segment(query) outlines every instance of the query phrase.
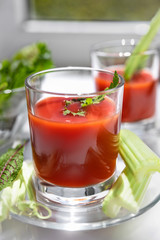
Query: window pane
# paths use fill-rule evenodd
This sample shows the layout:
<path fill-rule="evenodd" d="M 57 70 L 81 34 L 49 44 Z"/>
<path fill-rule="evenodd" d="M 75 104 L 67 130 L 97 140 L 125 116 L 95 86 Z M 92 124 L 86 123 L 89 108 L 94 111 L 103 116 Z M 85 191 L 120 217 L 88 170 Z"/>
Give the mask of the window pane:
<path fill-rule="evenodd" d="M 29 0 L 30 10 L 30 19 L 51 20 L 66 20 L 99 21 L 147 21 L 151 19 L 156 12 L 159 7 L 160 7 L 159 0 L 101 0 Z"/>

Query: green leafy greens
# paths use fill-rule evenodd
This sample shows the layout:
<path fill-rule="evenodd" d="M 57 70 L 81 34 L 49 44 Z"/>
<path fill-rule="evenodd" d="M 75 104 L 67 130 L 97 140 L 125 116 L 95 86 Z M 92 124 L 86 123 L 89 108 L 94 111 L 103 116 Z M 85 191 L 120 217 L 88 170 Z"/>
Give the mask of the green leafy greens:
<path fill-rule="evenodd" d="M 11 59 L 12 60 L 3 60 L 0 64 L 0 90 L 11 89 L 17 88 L 24 87 L 24 83 L 27 76 L 36 72 L 54 67 L 50 51 L 45 43 L 39 42 L 40 43 L 36 43 L 26 46 L 17 52 Z"/>
<path fill-rule="evenodd" d="M 4 188 L 10 185 L 12 181 L 16 178 L 22 166 L 23 160 L 23 151 L 24 147 L 23 145 L 19 145 L 14 149 L 10 149 L 4 154 L 0 157 L 0 191 Z"/>
<path fill-rule="evenodd" d="M 70 114 L 74 116 L 85 116 L 86 113 L 85 108 L 86 107 L 93 104 L 98 104 L 105 99 L 106 94 L 99 95 L 92 98 L 83 98 L 79 99 L 65 100 L 65 106 L 63 111 L 63 115 L 67 115 Z M 108 87 L 103 90 L 106 91 L 110 89 L 116 88 L 118 86 L 119 82 L 119 79 L 118 74 L 115 70 L 114 74 L 112 82 L 111 82 L 109 87 Z M 77 112 L 73 112 L 68 109 L 67 107 L 76 102 L 79 102 L 80 104 L 80 108 Z"/>
<path fill-rule="evenodd" d="M 148 32 L 141 38 L 139 42 L 134 49 L 130 57 L 127 59 L 125 68 L 124 75 L 125 81 L 129 81 L 130 79 L 137 69 L 138 69 L 142 66 L 143 66 L 146 60 L 146 56 L 142 53 L 148 49 L 153 39 L 157 33 L 160 27 L 160 9 L 159 9 L 154 17 L 152 18 Z"/>
<path fill-rule="evenodd" d="M 51 210 L 47 207 L 40 203 L 36 202 L 36 196 L 35 189 L 33 183 L 32 178 L 34 171 L 32 162 L 24 161 L 23 153 L 24 149 L 24 144 L 20 144 L 15 148 L 10 149 L 0 157 L 0 222 L 8 218 L 10 212 L 17 214 L 21 214 L 26 215 L 31 217 L 35 216 L 41 219 L 48 219 L 51 215 Z M 28 200 L 25 199 L 28 197 Z"/>
<path fill-rule="evenodd" d="M 11 90 L 14 89 L 23 88 L 24 86 L 25 80 L 29 75 L 39 71 L 51 68 L 55 67 L 54 66 L 51 56 L 51 53 L 48 48 L 46 44 L 44 43 L 39 42 L 39 43 L 32 44 L 25 47 L 20 50 L 9 60 L 3 60 L 0 64 L 0 114 L 4 113 L 4 112 L 10 104 L 9 100 L 10 100 L 14 93 L 10 92 L 4 93 L 3 91 L 7 89 Z"/>

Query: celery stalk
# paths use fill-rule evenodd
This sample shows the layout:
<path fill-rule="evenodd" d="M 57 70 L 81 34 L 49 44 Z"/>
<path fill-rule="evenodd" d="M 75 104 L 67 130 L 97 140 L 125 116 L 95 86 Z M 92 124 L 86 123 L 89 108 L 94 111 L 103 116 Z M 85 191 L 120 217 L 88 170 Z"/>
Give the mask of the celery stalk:
<path fill-rule="evenodd" d="M 132 132 L 126 129 L 122 129 L 120 132 L 120 143 L 119 152 L 127 167 L 128 166 L 132 172 L 139 180 L 143 178 L 146 174 L 153 172 L 158 171 L 160 172 L 160 159 L 143 141 L 137 136 Z"/>
<path fill-rule="evenodd" d="M 122 207 L 133 213 L 137 213 L 139 209 L 140 205 L 142 201 L 148 185 L 150 181 L 150 176 L 148 175 L 143 178 L 141 182 L 137 181 L 134 176 L 130 169 L 126 167 L 120 175 L 107 195 L 104 199 L 102 206 L 102 209 L 107 216 L 111 218 L 113 218 L 117 216 L 121 208 Z"/>
<path fill-rule="evenodd" d="M 9 214 L 9 210 L 7 206 L 2 202 L 4 201 L 0 201 L 0 222 L 4 221 L 6 218 L 7 220 L 7 218 Z"/>
<path fill-rule="evenodd" d="M 119 214 L 121 207 L 117 202 L 117 198 L 114 195 L 115 191 L 112 189 L 110 189 L 109 193 L 107 195 L 104 199 L 102 206 L 102 209 L 105 214 L 106 215 L 111 218 L 114 218 Z"/>
<path fill-rule="evenodd" d="M 24 182 L 22 174 L 22 169 L 21 169 L 18 175 L 14 181 L 13 180 L 12 184 L 4 189 L 3 190 L 0 196 L 0 222 L 4 220 L 9 216 L 9 212 L 12 211 L 12 207 L 18 202 L 23 201 L 25 200 L 26 192 L 27 189 Z"/>
<path fill-rule="evenodd" d="M 120 182 L 122 181 L 118 180 L 121 178 L 118 178 L 117 180 L 109 191 L 107 195 L 104 199 L 102 205 L 102 209 L 103 211 L 107 216 L 111 218 L 115 218 L 118 214 L 121 208 L 121 207 L 117 200 L 117 194 L 116 189 L 118 190 L 120 186 Z"/>
<path fill-rule="evenodd" d="M 126 81 L 130 81 L 129 80 L 133 74 L 137 69 L 146 59 L 144 55 L 142 53 L 148 49 L 153 39 L 157 33 L 160 27 L 160 9 L 159 9 L 154 17 L 152 18 L 148 32 L 144 35 L 136 46 L 131 55 L 127 60 L 125 68 L 124 77 Z"/>
<path fill-rule="evenodd" d="M 3 191 L 3 195 L 0 199 L 0 222 L 5 220 L 5 218 L 6 220 L 9 214 L 9 210 L 11 203 L 11 194 L 10 187 L 8 187 L 4 190 L 6 191 Z"/>
<path fill-rule="evenodd" d="M 141 139 L 132 132 L 123 128 L 120 132 L 120 143 L 119 152 L 126 165 L 126 166 L 109 191 L 102 204 L 102 209 L 107 216 L 112 218 L 116 217 L 122 207 L 126 209 L 131 212 L 136 213 L 139 209 L 141 203 L 146 191 L 151 178 L 152 173 L 156 171 L 160 171 L 160 159 Z"/>
<path fill-rule="evenodd" d="M 130 211 L 134 213 L 136 213 L 139 209 L 140 204 L 146 191 L 148 185 L 150 181 L 150 177 L 151 176 L 147 175 L 143 178 L 141 182 L 137 181 L 135 178 L 135 177 L 130 170 L 131 169 L 126 168 L 125 169 L 121 175 L 120 177 L 121 185 L 120 189 L 117 191 L 115 192 L 118 192 L 117 196 L 117 200 L 121 207 L 125 208 Z"/>
<path fill-rule="evenodd" d="M 23 161 L 22 174 L 23 180 L 26 188 L 29 200 L 34 201 L 36 201 L 36 195 L 35 190 L 33 184 L 32 178 L 34 170 L 32 162 L 26 163 L 28 161 L 24 162 Z"/>

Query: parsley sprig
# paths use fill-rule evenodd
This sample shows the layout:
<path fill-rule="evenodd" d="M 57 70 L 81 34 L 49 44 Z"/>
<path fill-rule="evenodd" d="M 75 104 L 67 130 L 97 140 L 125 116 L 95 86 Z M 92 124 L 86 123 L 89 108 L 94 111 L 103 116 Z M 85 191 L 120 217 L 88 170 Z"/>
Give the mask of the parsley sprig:
<path fill-rule="evenodd" d="M 78 112 L 74 112 L 69 110 L 69 108 L 68 110 L 66 106 L 63 112 L 63 115 L 73 114 L 71 115 L 76 116 L 85 116 L 85 111 L 82 110 L 78 110 Z"/>
<path fill-rule="evenodd" d="M 65 106 L 63 111 L 63 115 L 65 115 L 65 116 L 70 114 L 74 116 L 85 116 L 86 114 L 85 106 L 86 107 L 90 105 L 97 104 L 98 104 L 105 99 L 105 97 L 107 93 L 104 94 L 100 95 L 99 95 L 92 98 L 82 98 L 69 100 L 65 100 Z M 118 74 L 116 70 L 114 73 L 114 74 L 112 82 L 111 82 L 109 87 L 105 88 L 104 91 L 106 91 L 110 89 L 112 89 L 118 86 L 119 80 Z M 68 109 L 68 106 L 76 102 L 78 102 L 80 103 L 80 107 L 78 111 L 76 112 L 74 112 Z"/>

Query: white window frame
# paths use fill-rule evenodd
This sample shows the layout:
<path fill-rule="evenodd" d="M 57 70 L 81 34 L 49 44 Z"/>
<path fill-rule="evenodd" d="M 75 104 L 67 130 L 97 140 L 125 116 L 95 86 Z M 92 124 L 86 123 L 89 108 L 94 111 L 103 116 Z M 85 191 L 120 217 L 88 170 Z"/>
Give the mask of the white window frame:
<path fill-rule="evenodd" d="M 122 34 L 122 28 L 123 30 L 123 34 L 134 34 L 142 35 L 147 31 L 149 24 L 149 22 L 145 21 L 132 21 L 128 22 L 122 21 L 88 21 L 69 21 L 47 20 L 31 20 L 29 19 L 27 0 L 14 0 L 16 4 L 16 8 L 17 14 L 16 14 L 18 22 L 22 24 L 23 27 L 26 32 L 41 33 L 56 33 L 79 34 L 83 34 L 87 35 L 92 34 Z"/>

